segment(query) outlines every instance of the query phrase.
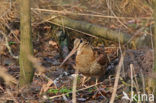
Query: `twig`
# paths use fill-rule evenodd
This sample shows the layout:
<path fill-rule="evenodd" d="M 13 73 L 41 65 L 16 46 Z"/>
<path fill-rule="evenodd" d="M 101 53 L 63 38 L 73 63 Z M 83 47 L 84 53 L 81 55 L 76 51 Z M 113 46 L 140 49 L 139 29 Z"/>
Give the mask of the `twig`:
<path fill-rule="evenodd" d="M 153 38 L 152 29 L 152 25 L 150 25 L 150 29 L 151 41 L 151 45 L 153 51 L 154 49 L 154 45 Z M 153 63 L 152 67 L 154 67 L 154 61 Z M 154 60 L 154 56 L 151 58 Z M 153 54 L 154 55 L 154 51 Z"/>
<path fill-rule="evenodd" d="M 72 28 L 67 26 L 64 26 L 66 28 L 80 33 L 87 35 L 91 37 L 98 38 L 98 37 L 85 32 L 78 30 Z M 51 21 L 46 21 L 53 24 L 54 24 L 58 26 L 62 26 L 63 25 L 60 25 Z"/>
<path fill-rule="evenodd" d="M 13 32 L 11 29 L 10 34 L 12 34 L 18 42 L 19 44 L 20 42 L 20 41 L 14 32 Z"/>
<path fill-rule="evenodd" d="M 37 25 L 41 24 L 45 22 L 48 22 L 58 26 L 63 26 L 61 27 L 65 28 L 76 31 L 77 32 L 90 36 L 95 38 L 99 38 L 98 37 L 85 32 L 78 30 L 72 28 L 67 26 L 61 25 L 51 21 L 49 21 L 56 18 L 59 17 L 54 15 L 50 17 L 45 20 L 41 21 L 42 22 L 35 24 L 31 24 L 33 25 Z M 31 7 L 32 11 L 37 10 L 32 8 Z M 46 10 L 47 10 L 47 9 L 46 8 Z M 52 11 L 53 11 L 53 10 L 52 9 Z M 55 10 L 54 9 L 54 11 L 55 11 Z"/>
<path fill-rule="evenodd" d="M 5 40 L 5 44 L 10 54 L 13 58 L 18 59 L 19 57 L 14 55 L 12 52 L 12 51 L 9 45 L 7 35 L 3 32 L 0 30 L 0 34 L 2 34 L 4 36 Z"/>
<path fill-rule="evenodd" d="M 131 97 L 133 94 L 133 73 L 132 66 L 134 65 L 130 64 L 131 76 Z M 130 103 L 132 102 L 131 98 L 130 100 Z"/>
<path fill-rule="evenodd" d="M 50 78 L 48 82 L 48 83 L 43 85 L 41 89 L 39 94 L 41 95 L 42 93 L 46 92 L 53 83 L 53 82 Z M 44 77 L 45 77 L 45 76 L 44 75 Z"/>
<path fill-rule="evenodd" d="M 76 74 L 74 78 L 73 84 L 72 97 L 72 102 L 75 103 L 76 103 L 76 92 L 77 82 L 78 70 L 76 68 L 75 74 Z"/>
<path fill-rule="evenodd" d="M 135 74 L 136 74 L 134 69 L 134 65 L 132 63 L 132 68 L 134 76 L 133 76 L 135 81 L 134 84 L 137 91 L 138 93 L 139 91 L 139 85 Z"/>
<path fill-rule="evenodd" d="M 115 98 L 117 89 L 118 83 L 120 77 L 120 73 L 123 63 L 124 58 L 123 54 L 126 54 L 122 52 L 121 48 L 120 39 L 119 41 L 119 49 L 121 53 L 121 57 L 118 65 L 116 68 L 117 69 L 116 74 L 115 81 L 113 89 L 113 92 L 109 103 L 114 103 Z"/>
<path fill-rule="evenodd" d="M 12 0 L 9 0 L 10 4 L 9 5 L 8 11 L 7 9 L 0 17 L 1 18 L 5 16 L 8 12 L 11 12 L 12 2 Z"/>
<path fill-rule="evenodd" d="M 103 82 L 99 83 L 89 86 L 86 87 L 78 90 L 75 91 L 78 92 L 91 88 L 97 86 L 95 85 L 103 84 L 101 83 Z M 63 97 L 61 96 L 66 95 L 73 92 L 69 92 L 67 93 L 58 95 L 50 97 L 48 98 L 51 99 L 58 98 L 59 97 Z"/>
<path fill-rule="evenodd" d="M 95 87 L 98 85 L 104 83 L 102 82 L 92 85 L 88 86 L 87 87 L 76 90 L 76 92 L 79 92 L 90 88 Z M 68 94 L 72 93 L 73 92 L 68 92 L 68 93 L 57 95 L 50 97 L 47 99 L 52 99 L 61 97 Z M 117 89 L 119 89 L 125 85 L 122 85 L 118 87 L 120 88 Z M 110 89 L 106 92 L 108 92 L 111 91 L 109 92 L 113 91 Z"/>
<path fill-rule="evenodd" d="M 94 87 L 96 87 L 98 91 L 104 99 L 105 98 L 106 98 L 101 92 L 97 86 Z"/>
<path fill-rule="evenodd" d="M 103 18 L 107 18 L 116 19 L 116 18 L 123 19 L 134 19 L 134 17 L 123 17 L 111 16 L 99 15 L 95 14 L 81 13 L 76 13 L 69 11 L 65 10 L 63 11 L 53 10 L 45 9 L 35 8 L 31 8 L 31 10 L 39 11 L 48 12 L 56 13 L 63 14 L 69 14 L 74 15 L 87 16 L 99 17 Z M 142 19 L 152 19 L 152 17 L 139 17 Z"/>
<path fill-rule="evenodd" d="M 130 64 L 131 74 L 131 97 L 132 97 L 134 92 L 133 89 L 133 84 L 134 84 L 136 89 L 139 94 L 139 91 L 140 93 L 139 88 L 138 82 L 136 76 L 133 76 L 135 73 L 133 64 Z M 130 103 L 134 100 L 132 99 L 130 99 Z M 134 83 L 133 77 L 134 77 L 135 81 Z M 138 103 L 141 103 L 139 100 Z"/>
<path fill-rule="evenodd" d="M 145 83 L 145 79 L 143 74 L 142 69 L 140 69 L 142 82 L 143 91 L 144 95 L 146 93 L 145 90 L 146 88 Z M 145 103 L 145 101 L 142 102 Z"/>
<path fill-rule="evenodd" d="M 106 3 L 108 8 L 111 12 L 113 14 L 114 18 L 116 18 L 118 22 L 122 25 L 127 29 L 129 30 L 129 29 L 125 24 L 120 21 L 119 17 L 117 17 L 115 13 L 113 11 L 111 7 L 108 3 L 108 1 L 109 0 L 105 0 L 107 1 L 107 3 Z"/>
<path fill-rule="evenodd" d="M 126 83 L 121 76 L 120 79 L 121 83 L 125 85 L 126 86 L 130 86 L 130 84 Z"/>
<path fill-rule="evenodd" d="M 109 103 L 114 103 L 115 98 L 118 84 L 119 79 L 120 75 L 121 68 L 123 64 L 123 60 L 124 58 L 122 53 L 121 56 L 119 63 L 117 67 L 117 71 L 115 79 L 114 87 L 112 88 L 114 88 L 113 91 L 111 98 Z"/>
<path fill-rule="evenodd" d="M 126 45 L 127 45 L 132 41 L 138 36 L 141 34 L 139 33 L 145 29 L 145 27 L 143 27 L 141 28 L 140 29 L 135 32 L 137 33 L 133 33 L 135 34 L 129 39 L 127 43 L 123 44 Z"/>

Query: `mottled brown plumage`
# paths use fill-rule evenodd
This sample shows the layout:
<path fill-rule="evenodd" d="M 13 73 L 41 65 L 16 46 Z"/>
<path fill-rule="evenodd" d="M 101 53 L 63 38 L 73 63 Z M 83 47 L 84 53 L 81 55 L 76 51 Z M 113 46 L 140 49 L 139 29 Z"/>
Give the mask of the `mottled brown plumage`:
<path fill-rule="evenodd" d="M 98 50 L 94 50 L 88 42 L 84 40 L 80 39 L 75 39 L 74 43 L 74 47 L 70 54 L 67 57 L 62 63 L 61 65 L 64 64 L 65 61 L 73 54 L 77 51 L 75 64 L 76 64 L 74 68 L 78 70 L 79 72 L 88 77 L 95 77 L 96 79 L 96 84 L 98 80 L 105 72 L 106 67 L 108 60 L 106 60 L 107 58 L 106 53 L 105 55 L 104 51 L 100 53 Z M 84 79 L 83 84 L 85 81 Z"/>

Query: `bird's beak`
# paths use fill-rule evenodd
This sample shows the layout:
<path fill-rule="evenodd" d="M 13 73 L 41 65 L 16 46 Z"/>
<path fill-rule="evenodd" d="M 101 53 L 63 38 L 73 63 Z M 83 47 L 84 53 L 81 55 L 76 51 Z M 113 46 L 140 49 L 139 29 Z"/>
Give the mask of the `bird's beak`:
<path fill-rule="evenodd" d="M 72 50 L 64 60 L 60 65 L 60 67 L 63 66 L 66 61 L 77 51 L 77 48 L 73 48 Z"/>

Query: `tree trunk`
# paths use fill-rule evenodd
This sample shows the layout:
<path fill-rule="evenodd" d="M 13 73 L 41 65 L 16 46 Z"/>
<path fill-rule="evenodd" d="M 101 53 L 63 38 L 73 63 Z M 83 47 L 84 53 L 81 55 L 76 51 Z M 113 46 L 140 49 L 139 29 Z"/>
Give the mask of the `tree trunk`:
<path fill-rule="evenodd" d="M 20 68 L 20 87 L 30 84 L 32 81 L 34 73 L 34 70 L 32 64 L 28 59 L 28 56 L 33 54 L 32 38 L 31 35 L 32 35 L 31 30 L 31 21 L 30 4 L 30 0 L 20 0 L 20 34 L 21 32 L 20 37 L 20 41 L 21 39 L 20 46 L 20 56 L 19 60 Z"/>

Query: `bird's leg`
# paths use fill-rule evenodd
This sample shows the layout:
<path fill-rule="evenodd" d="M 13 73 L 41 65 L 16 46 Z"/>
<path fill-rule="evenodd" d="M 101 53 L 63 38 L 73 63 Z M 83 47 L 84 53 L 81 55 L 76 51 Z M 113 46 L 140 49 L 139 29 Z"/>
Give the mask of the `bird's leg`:
<path fill-rule="evenodd" d="M 84 76 L 82 82 L 82 86 L 84 86 L 86 78 L 88 77 Z"/>
<path fill-rule="evenodd" d="M 91 77 L 84 76 L 82 82 L 82 86 L 84 86 L 84 85 L 87 81 L 91 79 Z"/>
<path fill-rule="evenodd" d="M 94 77 L 96 78 L 96 85 L 98 85 L 98 82 L 100 77 L 96 76 L 98 77 Z"/>
<path fill-rule="evenodd" d="M 85 82 L 89 81 L 91 78 L 92 77 L 88 77 L 86 81 L 85 79 Z"/>

